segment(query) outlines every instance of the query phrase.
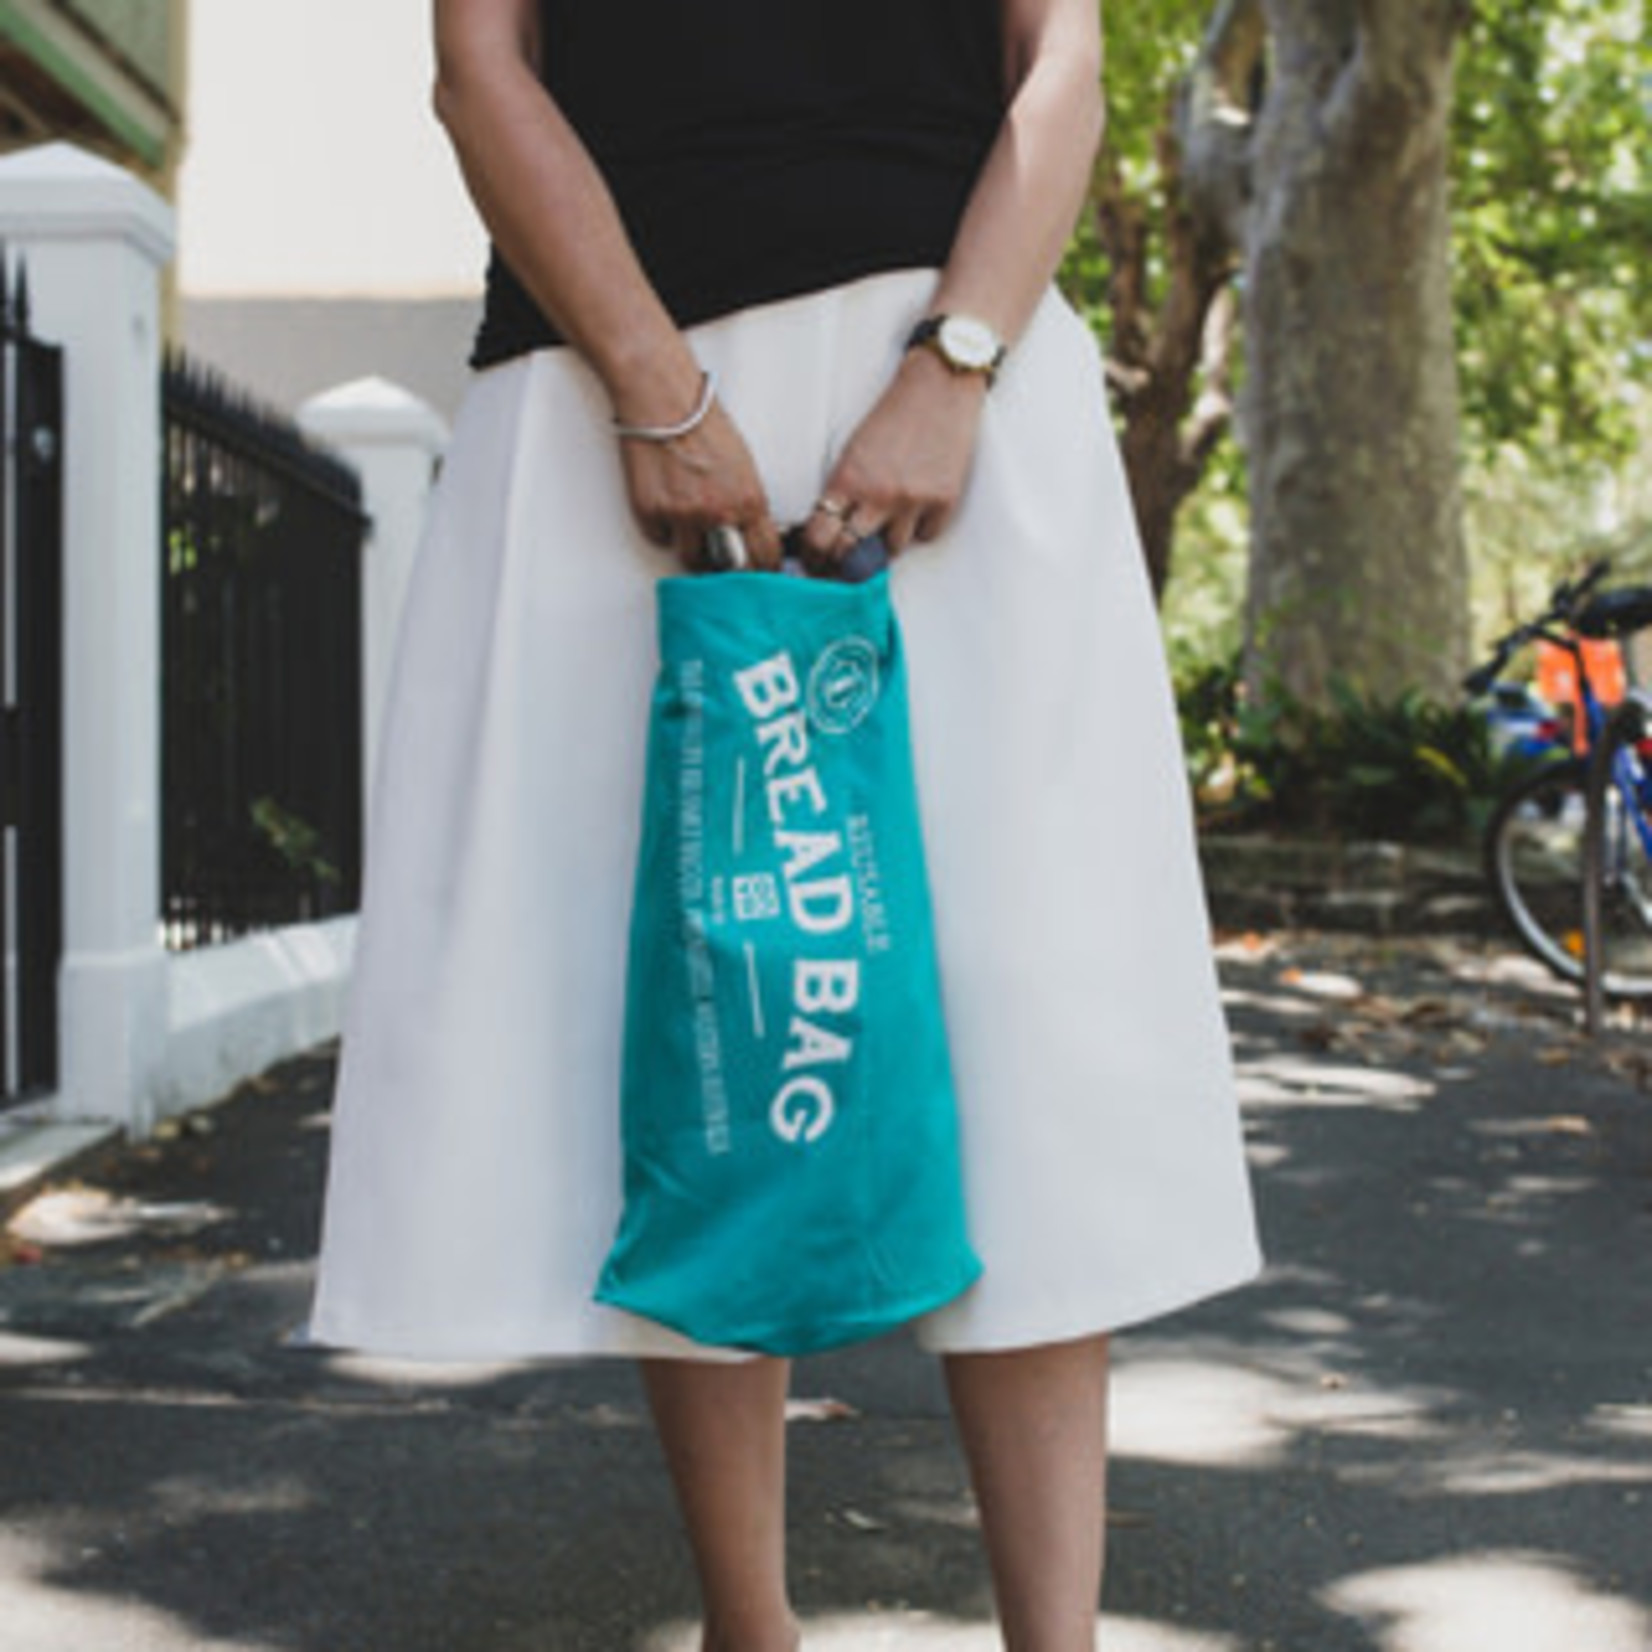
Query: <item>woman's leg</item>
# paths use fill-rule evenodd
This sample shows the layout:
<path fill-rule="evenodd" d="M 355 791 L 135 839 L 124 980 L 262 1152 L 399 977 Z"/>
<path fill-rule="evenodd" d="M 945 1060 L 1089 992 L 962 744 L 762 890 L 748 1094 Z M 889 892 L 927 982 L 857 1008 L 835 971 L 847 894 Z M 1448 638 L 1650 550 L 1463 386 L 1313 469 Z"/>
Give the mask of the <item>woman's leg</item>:
<path fill-rule="evenodd" d="M 945 1360 L 949 1392 L 976 1493 L 1007 1652 L 1093 1652 L 1103 1566 L 1107 1413 L 1108 1339 L 1096 1338 L 999 1353 L 950 1356 Z"/>
<path fill-rule="evenodd" d="M 788 1361 L 759 1359 L 732 1365 L 680 1359 L 642 1361 L 644 1383 L 697 1566 L 705 1612 L 704 1652 L 795 1652 L 799 1632 L 788 1601 L 785 1570 L 785 1403 L 789 1379 Z"/>

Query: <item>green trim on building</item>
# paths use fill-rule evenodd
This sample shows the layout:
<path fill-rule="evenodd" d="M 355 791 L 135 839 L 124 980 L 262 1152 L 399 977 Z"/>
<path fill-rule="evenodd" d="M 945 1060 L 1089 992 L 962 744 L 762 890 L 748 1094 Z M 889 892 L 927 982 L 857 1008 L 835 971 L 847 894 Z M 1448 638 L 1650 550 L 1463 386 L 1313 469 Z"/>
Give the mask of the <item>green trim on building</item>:
<path fill-rule="evenodd" d="M 0 34 L 15 42 L 37 64 L 74 95 L 115 137 L 128 146 L 143 163 L 157 168 L 166 161 L 169 135 L 163 125 L 145 121 L 111 86 L 49 30 L 43 28 L 14 0 L 0 0 Z M 97 50 L 88 41 L 88 51 Z"/>

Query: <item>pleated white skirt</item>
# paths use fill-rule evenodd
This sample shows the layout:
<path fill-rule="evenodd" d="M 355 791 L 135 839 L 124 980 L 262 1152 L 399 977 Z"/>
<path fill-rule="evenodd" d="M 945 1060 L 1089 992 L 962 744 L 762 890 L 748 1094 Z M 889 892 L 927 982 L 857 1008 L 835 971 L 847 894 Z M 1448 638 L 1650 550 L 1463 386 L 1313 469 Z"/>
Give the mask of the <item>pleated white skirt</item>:
<path fill-rule="evenodd" d="M 618 1095 L 625 951 L 654 652 L 653 583 L 673 567 L 632 525 L 602 388 L 574 353 L 541 351 L 479 374 L 459 417 L 408 596 L 373 793 L 363 903 L 338 1084 L 311 1341 L 420 1359 L 713 1352 L 590 1299 L 619 1215 Z M 937 1350 L 989 1350 L 1063 1340 L 1155 1317 L 1248 1279 L 1260 1263 L 1167 672 L 1090 334 L 1052 293 L 989 397 L 968 496 L 944 538 L 901 557 L 891 579 L 907 647 L 917 768 L 962 1126 L 969 1220 L 986 1272 L 969 1294 L 918 1324 Z M 750 442 L 782 523 L 805 516 L 838 449 L 891 373 L 934 278 L 917 270 L 885 275 L 712 322 L 691 337 Z"/>

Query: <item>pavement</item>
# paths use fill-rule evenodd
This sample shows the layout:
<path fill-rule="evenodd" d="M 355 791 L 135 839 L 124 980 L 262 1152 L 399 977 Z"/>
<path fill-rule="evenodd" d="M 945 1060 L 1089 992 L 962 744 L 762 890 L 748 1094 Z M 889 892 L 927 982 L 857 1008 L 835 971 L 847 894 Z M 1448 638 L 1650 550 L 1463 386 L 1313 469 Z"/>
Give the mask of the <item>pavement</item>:
<path fill-rule="evenodd" d="M 1258 1285 L 1117 1339 L 1109 1574 L 1097 1645 L 1119 1652 L 1645 1652 L 1652 1644 L 1652 1046 L 1632 1019 L 1587 1042 L 1569 996 L 1493 943 L 1284 934 L 1224 936 L 1221 948 L 1270 1267 Z M 626 1365 L 413 1367 L 289 1345 L 307 1302 L 324 1164 L 332 1051 L 294 1060 L 87 1175 L 49 1185 L 9 1222 L 0 1259 L 0 1649 L 18 1652 L 694 1652 L 692 1583 L 633 1375 Z M 792 1557 L 808 1652 L 984 1652 L 997 1645 L 973 1513 L 933 1364 L 900 1336 L 799 1366 L 792 1429 Z"/>

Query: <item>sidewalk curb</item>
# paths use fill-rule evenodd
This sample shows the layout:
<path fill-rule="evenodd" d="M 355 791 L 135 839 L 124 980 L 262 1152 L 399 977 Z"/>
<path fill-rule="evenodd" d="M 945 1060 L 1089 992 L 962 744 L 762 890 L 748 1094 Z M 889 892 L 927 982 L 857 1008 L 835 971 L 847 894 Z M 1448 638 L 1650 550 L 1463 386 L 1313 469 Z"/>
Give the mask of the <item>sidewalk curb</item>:
<path fill-rule="evenodd" d="M 84 1173 L 125 1149 L 126 1141 L 122 1127 L 110 1121 L 57 1122 L 42 1120 L 11 1123 L 0 1121 L 0 1222 L 8 1219 L 48 1181 Z"/>
<path fill-rule="evenodd" d="M 1199 848 L 1210 911 L 1218 928 L 1303 929 L 1385 936 L 1416 934 L 1502 935 L 1503 923 L 1493 904 L 1477 852 L 1464 848 L 1379 841 L 1351 841 L 1211 833 L 1202 836 Z"/>

